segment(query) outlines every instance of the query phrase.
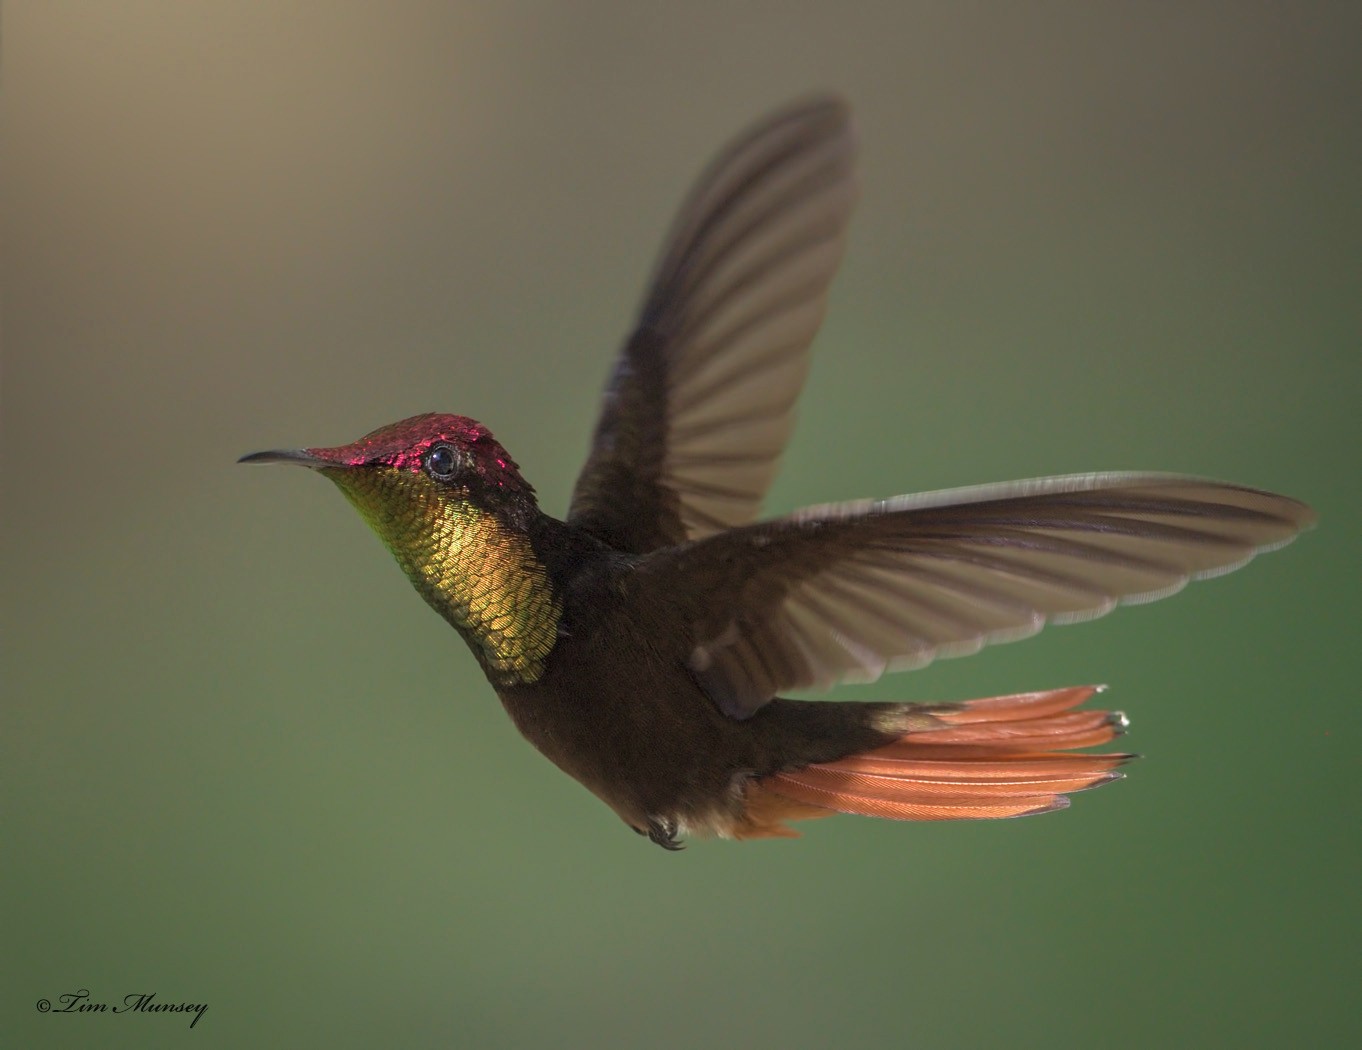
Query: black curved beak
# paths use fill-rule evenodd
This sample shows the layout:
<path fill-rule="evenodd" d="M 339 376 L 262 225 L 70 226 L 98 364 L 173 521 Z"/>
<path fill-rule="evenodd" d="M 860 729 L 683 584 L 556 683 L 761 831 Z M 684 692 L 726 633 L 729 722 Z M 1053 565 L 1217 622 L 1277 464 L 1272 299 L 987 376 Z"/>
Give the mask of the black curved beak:
<path fill-rule="evenodd" d="M 341 464 L 320 457 L 307 450 L 302 449 L 265 450 L 243 456 L 236 462 L 241 463 L 281 463 L 298 465 L 313 468 L 329 467 L 334 468 Z"/>

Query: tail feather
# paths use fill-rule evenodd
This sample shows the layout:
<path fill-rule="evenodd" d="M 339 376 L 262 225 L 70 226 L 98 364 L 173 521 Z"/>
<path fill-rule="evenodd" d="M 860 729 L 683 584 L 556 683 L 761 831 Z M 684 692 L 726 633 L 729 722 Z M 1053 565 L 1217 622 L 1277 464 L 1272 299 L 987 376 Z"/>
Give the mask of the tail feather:
<path fill-rule="evenodd" d="M 1098 687 L 1078 687 L 984 699 L 958 704 L 909 707 L 914 726 L 921 726 L 924 713 L 932 718 L 928 728 L 916 728 L 884 746 L 840 759 L 770 775 L 751 785 L 752 798 L 762 800 L 762 812 L 789 820 L 840 812 L 904 820 L 991 819 L 1050 812 L 1068 806 L 1068 794 L 1105 784 L 1124 775 L 1116 769 L 1134 756 L 1126 753 L 1064 754 L 1070 749 L 1105 744 L 1123 732 L 1127 721 L 1118 712 L 1069 710 L 1099 692 Z M 763 822 L 739 837 L 794 834 L 782 825 Z"/>
<path fill-rule="evenodd" d="M 1044 749 L 1066 750 L 1103 744 L 1121 734 L 1126 725 L 1124 715 L 1118 712 L 1082 711 L 1048 717 L 991 723 L 973 723 L 910 734 L 880 750 L 888 752 L 909 748 L 915 754 L 946 745 L 983 745 L 993 749 L 1011 751 L 1030 751 Z"/>
<path fill-rule="evenodd" d="M 1031 692 L 980 699 L 957 704 L 935 705 L 926 709 L 948 725 L 963 725 L 981 723 L 996 723 L 1038 718 L 1055 714 L 1078 706 L 1095 694 L 1105 690 L 1106 686 L 1083 686 Z"/>
<path fill-rule="evenodd" d="M 958 775 L 953 777 L 910 777 L 852 772 L 840 767 L 809 767 L 789 777 L 808 788 L 820 789 L 832 794 L 854 794 L 888 800 L 898 800 L 908 794 L 925 802 L 966 805 L 972 805 L 977 801 L 991 802 L 1003 799 L 1034 799 L 1039 796 L 1075 792 L 1120 778 L 1122 774 L 1110 771 L 1098 774 L 1086 773 L 1069 777 L 1020 780 L 971 780 Z"/>
<path fill-rule="evenodd" d="M 809 767 L 804 771 L 835 772 L 867 776 L 878 776 L 892 780 L 944 787 L 978 787 L 981 791 L 1003 793 L 1008 787 L 1036 793 L 1033 787 L 1040 786 L 1056 793 L 1080 790 L 1121 777 L 1114 769 L 1134 756 L 1127 754 L 1056 756 L 1033 755 L 996 763 L 978 760 L 960 761 L 922 760 L 883 758 L 873 752 L 839 760 L 835 763 Z M 1067 763 L 1063 759 L 1077 759 Z"/>
<path fill-rule="evenodd" d="M 842 812 L 899 820 L 983 819 L 1018 816 L 1050 811 L 1068 806 L 1068 799 L 1061 795 L 1029 795 L 1019 798 L 972 798 L 959 794 L 936 797 L 915 786 L 873 784 L 872 778 L 840 773 L 835 770 L 823 770 L 813 773 L 817 766 L 799 772 L 777 774 L 772 790 L 793 800 Z"/>

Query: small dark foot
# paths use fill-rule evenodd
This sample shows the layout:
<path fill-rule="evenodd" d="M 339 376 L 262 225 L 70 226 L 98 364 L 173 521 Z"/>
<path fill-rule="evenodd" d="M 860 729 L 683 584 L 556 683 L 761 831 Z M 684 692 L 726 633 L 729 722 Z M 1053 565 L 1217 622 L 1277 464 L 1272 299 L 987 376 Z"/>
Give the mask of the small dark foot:
<path fill-rule="evenodd" d="M 670 818 L 654 817 L 649 817 L 646 834 L 651 841 L 670 851 L 678 851 L 684 849 L 684 845 L 676 838 L 677 830 L 676 822 Z"/>

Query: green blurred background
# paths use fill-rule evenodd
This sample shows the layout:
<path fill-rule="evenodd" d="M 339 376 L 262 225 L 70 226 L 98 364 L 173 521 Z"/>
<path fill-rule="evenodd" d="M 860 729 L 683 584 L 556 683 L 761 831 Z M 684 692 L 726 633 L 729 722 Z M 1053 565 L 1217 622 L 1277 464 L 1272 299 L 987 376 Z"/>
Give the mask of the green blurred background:
<path fill-rule="evenodd" d="M 1357 4 L 988 4 L 187 4 L 6 3 L 3 23 L 4 899 L 4 1046 L 966 1047 L 1359 1046 L 1358 572 L 1362 477 L 1362 78 Z M 235 466 L 238 454 L 281 445 L 334 444 L 420 410 L 464 411 L 490 423 L 554 512 L 562 512 L 594 418 L 599 389 L 674 204 L 719 143 L 773 105 L 822 86 L 854 101 L 863 137 L 864 194 L 771 512 L 843 498 L 1092 469 L 1182 470 L 1283 491 L 1315 504 L 1324 524 L 1293 547 L 1166 602 L 844 693 L 863 698 L 947 699 L 1102 680 L 1132 717 L 1132 776 L 1053 817 L 989 824 L 899 825 L 847 818 L 812 823 L 798 842 L 694 844 L 679 856 L 649 846 L 518 739 L 462 644 L 421 602 L 352 510 L 320 478 Z M 210 1005 L 192 1033 L 183 1015 L 41 1016 L 33 1004 L 80 988 L 114 1004 L 131 991 Z"/>

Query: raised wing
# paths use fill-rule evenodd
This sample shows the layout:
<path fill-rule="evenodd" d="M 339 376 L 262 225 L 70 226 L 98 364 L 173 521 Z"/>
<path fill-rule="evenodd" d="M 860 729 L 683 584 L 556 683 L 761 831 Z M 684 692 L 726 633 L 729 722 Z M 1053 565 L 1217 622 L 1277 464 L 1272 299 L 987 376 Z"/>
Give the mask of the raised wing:
<path fill-rule="evenodd" d="M 1284 544 L 1315 521 L 1311 508 L 1283 496 L 1201 479 L 1156 474 L 1091 474 L 1059 477 L 809 508 L 785 518 L 731 531 L 645 557 L 638 567 L 638 585 L 678 596 L 694 631 L 689 668 L 722 710 L 736 718 L 747 717 L 779 692 L 875 679 L 886 671 L 919 667 L 938 657 L 971 654 L 986 644 L 1029 636 L 1048 622 L 1069 622 L 1101 616 L 1119 603 L 1147 602 L 1175 592 L 1192 579 L 1230 571 L 1263 550 Z"/>
<path fill-rule="evenodd" d="M 854 140 L 847 106 L 836 98 L 817 98 L 774 114 L 729 145 L 700 178 L 674 222 L 638 318 L 607 387 L 591 453 L 574 490 L 568 519 L 622 550 L 641 553 L 754 521 L 792 426 L 794 404 L 806 377 L 809 346 L 822 320 L 827 291 L 842 254 L 845 229 L 854 204 Z"/>

